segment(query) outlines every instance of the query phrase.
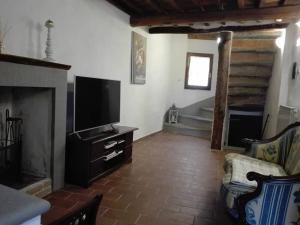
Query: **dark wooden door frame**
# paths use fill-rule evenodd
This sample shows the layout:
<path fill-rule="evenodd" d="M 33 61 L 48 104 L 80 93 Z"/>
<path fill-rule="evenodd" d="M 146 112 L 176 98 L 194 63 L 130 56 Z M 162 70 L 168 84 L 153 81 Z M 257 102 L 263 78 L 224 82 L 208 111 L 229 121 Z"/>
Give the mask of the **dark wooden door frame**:
<path fill-rule="evenodd" d="M 221 150 L 223 137 L 224 120 L 226 112 L 228 92 L 228 84 L 230 69 L 230 64 L 233 32 L 228 31 L 220 32 L 221 41 L 219 45 L 219 57 L 218 68 L 217 81 L 215 99 L 214 113 L 213 128 L 211 140 L 211 150 Z"/>

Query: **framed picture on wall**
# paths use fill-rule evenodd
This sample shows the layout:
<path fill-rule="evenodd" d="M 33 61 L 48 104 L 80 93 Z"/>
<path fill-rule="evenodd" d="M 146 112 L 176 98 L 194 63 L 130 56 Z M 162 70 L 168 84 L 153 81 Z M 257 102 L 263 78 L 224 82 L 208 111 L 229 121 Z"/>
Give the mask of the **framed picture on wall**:
<path fill-rule="evenodd" d="M 135 32 L 132 32 L 132 58 L 131 79 L 131 83 L 134 84 L 145 84 L 146 80 L 146 57 L 147 39 L 141 35 Z"/>

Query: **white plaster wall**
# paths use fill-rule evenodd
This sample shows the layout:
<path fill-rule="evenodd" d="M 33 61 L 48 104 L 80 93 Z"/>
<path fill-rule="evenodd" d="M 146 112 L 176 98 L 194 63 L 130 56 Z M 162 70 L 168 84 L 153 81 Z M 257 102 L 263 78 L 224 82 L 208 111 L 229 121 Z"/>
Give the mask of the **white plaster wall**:
<path fill-rule="evenodd" d="M 266 97 L 266 101 L 264 115 L 264 124 L 267 118 L 267 114 L 269 117 L 268 121 L 264 135 L 264 138 L 269 138 L 275 136 L 276 132 L 278 115 L 279 105 L 280 86 L 282 73 L 281 72 L 282 56 L 282 52 L 279 48 L 276 54 L 273 66 L 273 71 L 272 76 L 269 81 L 269 86 Z"/>
<path fill-rule="evenodd" d="M 189 40 L 186 35 L 174 34 L 176 35 L 172 35 L 171 42 L 171 87 L 169 101 L 170 105 L 174 103 L 179 107 L 184 107 L 215 95 L 216 82 L 218 66 L 218 46 L 216 41 L 206 40 Z M 184 89 L 184 83 L 186 67 L 186 56 L 187 52 L 205 53 L 214 54 L 213 64 L 212 81 L 211 90 L 194 90 Z"/>
<path fill-rule="evenodd" d="M 286 69 L 288 73 L 289 77 L 289 81 L 288 100 L 288 105 L 295 107 L 300 111 L 300 79 L 299 74 L 294 81 L 291 79 L 292 73 L 292 64 L 296 61 L 299 67 L 300 65 L 300 46 L 296 47 L 297 41 L 297 39 L 300 38 L 300 28 L 296 25 L 294 24 L 289 26 L 288 30 L 289 34 L 289 38 L 288 40 L 291 44 L 293 47 L 293 51 L 289 52 L 290 63 L 287 67 Z M 300 120 L 300 118 L 297 119 Z"/>
<path fill-rule="evenodd" d="M 149 35 L 137 28 L 136 31 L 148 37 L 147 70 L 147 76 L 146 85 L 130 85 L 131 41 L 131 33 L 132 29 L 129 24 L 129 16 L 103 0 L 28 0 L 24 1 L 14 0 L 0 0 L 0 15 L 2 22 L 8 24 L 11 28 L 5 39 L 5 52 L 11 54 L 37 58 L 43 58 L 46 38 L 46 31 L 43 25 L 46 20 L 50 18 L 56 23 L 53 32 L 54 57 L 58 62 L 72 65 L 69 75 L 69 82 L 73 79 L 72 75 L 78 75 L 121 80 L 121 125 L 136 126 L 141 130 L 136 132 L 135 139 L 139 138 L 162 129 L 163 115 L 169 106 L 168 95 L 170 68 L 170 35 Z"/>
<path fill-rule="evenodd" d="M 278 49 L 274 65 L 272 77 L 270 81 L 270 85 L 268 91 L 266 104 L 265 109 L 265 118 L 268 113 L 270 114 L 270 119 L 266 130 L 265 137 L 266 138 L 274 136 L 278 132 L 277 127 L 279 107 L 280 105 L 284 105 L 296 107 L 300 110 L 300 80 L 299 76 L 294 80 L 292 80 L 292 71 L 293 63 L 296 62 L 300 65 L 300 47 L 296 46 L 297 39 L 300 37 L 300 32 L 299 27 L 294 24 L 290 24 L 285 31 L 285 44 L 282 50 Z"/>

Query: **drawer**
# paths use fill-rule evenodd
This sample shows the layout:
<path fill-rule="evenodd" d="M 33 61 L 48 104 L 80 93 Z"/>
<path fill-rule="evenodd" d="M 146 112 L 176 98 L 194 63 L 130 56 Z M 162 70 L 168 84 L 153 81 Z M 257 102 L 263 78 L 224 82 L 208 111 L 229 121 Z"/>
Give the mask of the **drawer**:
<path fill-rule="evenodd" d="M 118 141 L 114 139 L 110 140 L 100 141 L 94 141 L 92 144 L 91 156 L 91 160 L 94 160 L 101 157 L 102 156 L 106 154 L 106 153 L 116 149 L 118 145 Z"/>
<path fill-rule="evenodd" d="M 93 178 L 102 173 L 105 171 L 105 163 L 103 159 L 104 158 L 101 158 L 97 160 L 90 163 L 90 178 Z"/>
<path fill-rule="evenodd" d="M 133 136 L 132 134 L 125 134 L 119 137 L 118 138 L 118 142 L 121 148 L 127 147 L 128 146 L 132 144 Z"/>
<path fill-rule="evenodd" d="M 123 162 L 124 161 L 125 151 L 123 150 L 111 150 L 104 155 L 98 159 L 91 162 L 90 163 L 90 174 L 91 178 L 93 178 L 101 174 L 112 167 L 113 167 Z"/>

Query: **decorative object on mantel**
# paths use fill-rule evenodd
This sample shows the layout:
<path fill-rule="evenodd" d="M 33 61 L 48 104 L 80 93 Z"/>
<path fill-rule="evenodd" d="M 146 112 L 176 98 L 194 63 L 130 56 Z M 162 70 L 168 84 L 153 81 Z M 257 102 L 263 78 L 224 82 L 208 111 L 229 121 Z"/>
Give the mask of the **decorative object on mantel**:
<path fill-rule="evenodd" d="M 139 34 L 135 32 L 132 32 L 132 64 L 131 79 L 131 83 L 134 84 L 145 84 L 146 80 L 146 55 L 147 39 Z"/>
<path fill-rule="evenodd" d="M 5 37 L 9 31 L 10 29 L 10 27 L 6 25 L 8 24 L 3 24 L 1 18 L 0 19 L 0 54 L 3 54 L 4 45 L 4 41 Z"/>
<path fill-rule="evenodd" d="M 51 30 L 54 26 L 54 22 L 49 19 L 45 23 L 45 27 L 46 27 L 48 32 L 47 33 L 46 50 L 45 49 L 46 58 L 43 59 L 46 61 L 54 62 L 52 61 L 54 61 L 53 57 L 52 42 L 51 34 Z"/>
<path fill-rule="evenodd" d="M 169 118 L 168 122 L 171 123 L 177 123 L 178 121 L 178 117 L 179 111 L 176 107 L 174 103 L 171 108 L 169 110 Z"/>

